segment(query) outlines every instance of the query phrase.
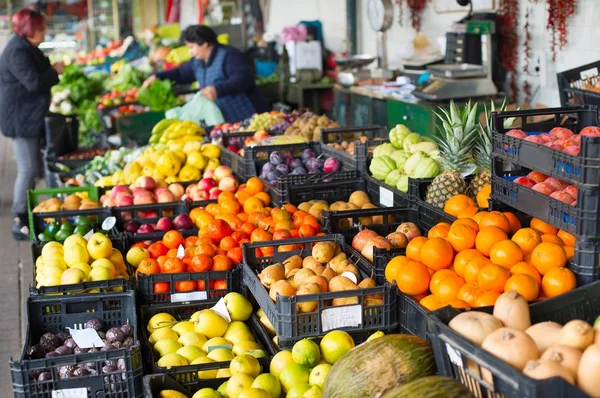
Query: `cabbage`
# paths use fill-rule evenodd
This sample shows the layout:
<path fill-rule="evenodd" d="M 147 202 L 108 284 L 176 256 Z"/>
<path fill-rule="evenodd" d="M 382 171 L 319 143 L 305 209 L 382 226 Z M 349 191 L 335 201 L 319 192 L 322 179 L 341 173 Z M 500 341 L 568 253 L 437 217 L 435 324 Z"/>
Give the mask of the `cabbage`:
<path fill-rule="evenodd" d="M 390 130 L 389 135 L 389 139 L 391 143 L 395 148 L 399 149 L 403 149 L 403 139 L 411 133 L 410 129 L 403 125 L 399 124 Z"/>
<path fill-rule="evenodd" d="M 403 147 L 404 151 L 409 152 L 410 146 L 411 145 L 421 142 L 421 136 L 417 133 L 410 133 L 403 141 Z"/>
<path fill-rule="evenodd" d="M 395 187 L 400 179 L 404 174 L 399 170 L 393 170 L 385 179 L 385 184 Z"/>
<path fill-rule="evenodd" d="M 417 151 L 421 151 L 426 153 L 430 153 L 431 151 L 438 150 L 438 145 L 432 142 L 421 142 L 419 143 L 410 145 L 410 151 L 411 153 L 415 153 Z"/>
<path fill-rule="evenodd" d="M 437 176 L 440 172 L 440 167 L 438 163 L 434 160 L 430 158 L 426 158 L 419 162 L 414 170 L 412 175 L 409 176 L 412 178 L 432 178 Z"/>
<path fill-rule="evenodd" d="M 389 156 L 396 162 L 397 168 L 403 172 L 404 172 L 404 166 L 406 161 L 410 155 L 402 150 L 398 150 L 393 153 Z"/>
<path fill-rule="evenodd" d="M 373 157 L 388 156 L 389 156 L 396 150 L 392 144 L 388 143 L 384 143 L 376 147 L 373 154 Z"/>
<path fill-rule="evenodd" d="M 426 159 L 430 158 L 423 152 L 419 151 L 410 156 L 406 161 L 404 166 L 404 170 L 407 175 L 412 176 L 418 164 L 419 163 L 425 159 Z"/>
<path fill-rule="evenodd" d="M 396 188 L 402 192 L 407 193 L 409 189 L 409 178 L 407 175 L 403 175 L 398 181 L 396 185 Z"/>

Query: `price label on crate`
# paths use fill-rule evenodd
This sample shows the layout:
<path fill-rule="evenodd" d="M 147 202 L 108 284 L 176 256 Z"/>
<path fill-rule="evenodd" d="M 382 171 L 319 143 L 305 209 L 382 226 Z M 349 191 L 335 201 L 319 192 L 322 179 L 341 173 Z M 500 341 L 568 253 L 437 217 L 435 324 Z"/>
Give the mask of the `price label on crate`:
<path fill-rule="evenodd" d="M 322 331 L 326 332 L 333 329 L 337 329 L 347 327 L 357 327 L 362 325 L 362 306 L 360 304 L 348 306 L 338 307 L 324 309 L 321 314 Z"/>
<path fill-rule="evenodd" d="M 463 367 L 463 365 L 461 355 L 459 352 L 447 343 L 446 342 L 446 346 L 450 362 L 459 367 Z"/>
<path fill-rule="evenodd" d="M 108 127 L 106 128 L 112 128 L 112 120 L 110 116 L 109 115 L 105 115 L 103 118 L 106 126 Z"/>
<path fill-rule="evenodd" d="M 69 389 L 53 390 L 51 394 L 52 398 L 87 398 L 88 396 L 88 392 L 87 388 L 72 388 L 74 389 Z"/>
<path fill-rule="evenodd" d="M 171 303 L 189 302 L 194 301 L 198 301 L 207 300 L 207 291 L 195 291 L 193 292 L 177 293 L 171 294 Z"/>
<path fill-rule="evenodd" d="M 177 250 L 177 252 L 176 257 L 181 260 L 185 257 L 185 251 L 184 246 L 180 244 Z"/>
<path fill-rule="evenodd" d="M 115 226 L 116 222 L 116 217 L 112 216 L 108 217 L 102 222 L 101 228 L 106 231 L 109 231 Z"/>
<path fill-rule="evenodd" d="M 102 347 L 105 345 L 98 335 L 96 330 L 92 328 L 78 329 L 67 328 L 71 336 L 75 342 L 79 347 L 84 348 Z"/>
<path fill-rule="evenodd" d="M 228 311 L 227 307 L 225 303 L 224 298 L 221 298 L 214 306 L 210 308 L 212 310 L 218 314 L 229 322 L 231 322 L 231 318 Z"/>
<path fill-rule="evenodd" d="M 393 207 L 394 205 L 394 197 L 393 192 L 385 188 L 380 186 L 379 189 L 380 197 L 379 201 L 382 206 L 389 207 Z"/>

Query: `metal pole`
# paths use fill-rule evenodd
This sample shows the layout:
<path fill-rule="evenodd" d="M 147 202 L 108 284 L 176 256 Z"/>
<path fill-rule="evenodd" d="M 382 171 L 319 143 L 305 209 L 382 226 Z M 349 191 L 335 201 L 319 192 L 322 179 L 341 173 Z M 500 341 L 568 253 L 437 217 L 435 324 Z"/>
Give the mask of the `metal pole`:
<path fill-rule="evenodd" d="M 347 47 L 348 55 L 355 55 L 357 52 L 357 0 L 346 0 L 346 18 L 347 22 L 346 33 Z"/>

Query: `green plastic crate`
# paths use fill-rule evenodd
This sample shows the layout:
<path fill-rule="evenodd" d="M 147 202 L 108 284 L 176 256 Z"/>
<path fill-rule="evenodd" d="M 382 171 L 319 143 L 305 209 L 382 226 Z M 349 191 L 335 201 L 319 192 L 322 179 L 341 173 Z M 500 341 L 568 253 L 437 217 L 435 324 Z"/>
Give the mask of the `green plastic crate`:
<path fill-rule="evenodd" d="M 145 113 L 123 116 L 117 118 L 116 123 L 117 131 L 122 137 L 134 142 L 138 145 L 142 146 L 148 144 L 148 140 L 150 139 L 152 130 L 157 123 L 165 118 L 165 112 L 150 111 Z"/>

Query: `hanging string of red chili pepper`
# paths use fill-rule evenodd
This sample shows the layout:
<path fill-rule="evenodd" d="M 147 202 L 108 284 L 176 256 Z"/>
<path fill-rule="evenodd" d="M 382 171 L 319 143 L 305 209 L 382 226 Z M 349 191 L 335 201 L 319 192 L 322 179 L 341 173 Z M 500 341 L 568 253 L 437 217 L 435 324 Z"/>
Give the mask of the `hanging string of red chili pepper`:
<path fill-rule="evenodd" d="M 410 9 L 411 24 L 414 29 L 419 32 L 421 28 L 421 14 L 424 9 L 426 4 L 426 0 L 406 0 L 406 6 Z M 402 25 L 403 8 L 405 0 L 396 0 L 396 2 L 400 8 L 400 24 Z"/>
<path fill-rule="evenodd" d="M 531 55 L 531 50 L 530 43 L 532 36 L 530 30 L 530 23 L 531 8 L 527 8 L 525 16 L 525 22 L 524 29 L 525 33 L 524 52 L 525 57 L 524 62 L 523 71 L 526 75 L 529 71 L 529 62 Z"/>
<path fill-rule="evenodd" d="M 556 61 L 557 50 L 562 50 L 568 41 L 567 20 L 570 16 L 574 14 L 576 7 L 576 0 L 546 0 L 548 7 L 548 12 L 547 29 L 551 31 L 551 49 L 553 61 Z"/>
<path fill-rule="evenodd" d="M 502 65 L 510 76 L 510 97 L 512 101 L 516 100 L 518 90 L 516 69 L 518 62 L 518 47 L 519 41 L 518 30 L 519 0 L 502 0 L 498 12 L 498 21 L 502 32 L 501 51 Z"/>

